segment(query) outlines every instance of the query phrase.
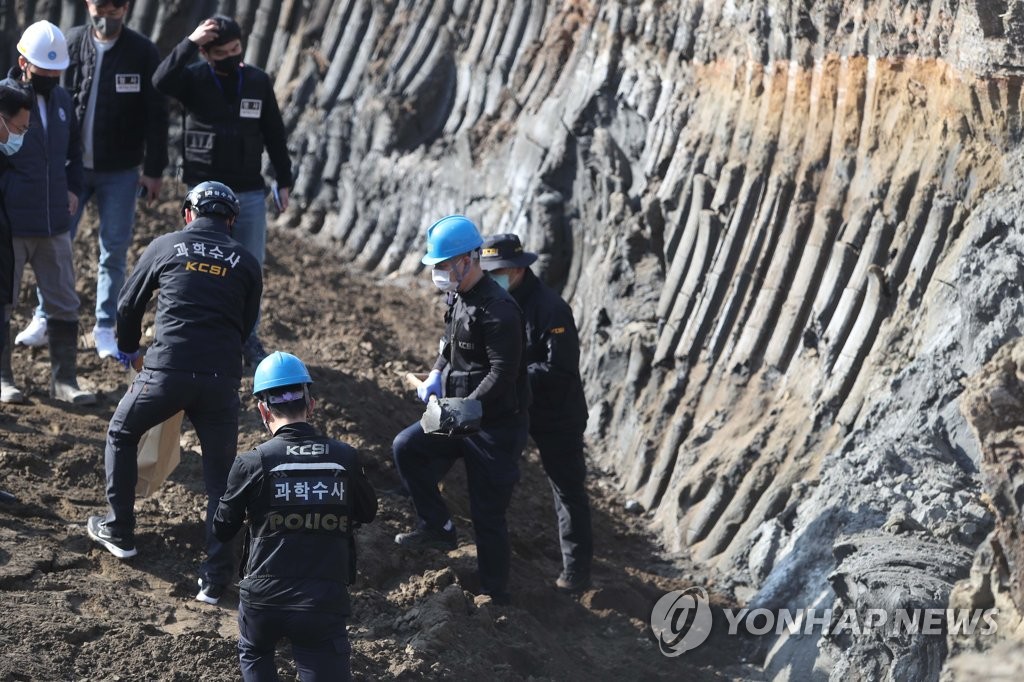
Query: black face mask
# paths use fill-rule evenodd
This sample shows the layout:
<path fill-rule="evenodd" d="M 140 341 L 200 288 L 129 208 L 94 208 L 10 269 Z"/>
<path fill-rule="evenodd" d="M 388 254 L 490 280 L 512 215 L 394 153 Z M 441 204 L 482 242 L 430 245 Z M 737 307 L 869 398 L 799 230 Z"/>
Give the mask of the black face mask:
<path fill-rule="evenodd" d="M 109 39 L 117 35 L 120 31 L 124 20 L 120 18 L 93 16 L 92 20 L 97 33 L 104 38 Z"/>
<path fill-rule="evenodd" d="M 30 78 L 30 82 L 35 92 L 44 97 L 48 97 L 51 92 L 59 83 L 59 77 L 55 76 L 44 76 L 37 74 L 31 74 Z"/>
<path fill-rule="evenodd" d="M 238 54 L 221 59 L 213 61 L 213 64 L 215 71 L 228 74 L 232 74 L 238 69 L 242 62 L 242 55 Z"/>

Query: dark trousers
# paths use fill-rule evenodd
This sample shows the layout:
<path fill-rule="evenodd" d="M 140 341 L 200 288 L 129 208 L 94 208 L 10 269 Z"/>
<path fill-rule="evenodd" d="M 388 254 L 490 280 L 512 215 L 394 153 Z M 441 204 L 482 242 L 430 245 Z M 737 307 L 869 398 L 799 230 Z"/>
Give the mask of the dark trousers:
<path fill-rule="evenodd" d="M 421 527 L 439 530 L 450 520 L 449 512 L 439 492 L 438 483 L 458 458 L 462 458 L 466 468 L 471 517 L 476 538 L 478 565 L 482 592 L 496 597 L 507 597 L 511 552 L 506 513 L 515 484 L 519 477 L 518 461 L 527 441 L 527 424 L 524 418 L 515 417 L 497 425 L 489 425 L 473 436 L 458 438 L 423 433 L 419 423 L 413 424 L 398 434 L 393 443 L 393 454 L 398 472 L 412 499 Z"/>
<path fill-rule="evenodd" d="M 147 430 L 183 410 L 195 429 L 201 445 L 204 483 L 207 495 L 206 533 L 207 559 L 200 568 L 200 576 L 209 583 L 228 584 L 233 576 L 234 562 L 231 545 L 223 543 L 213 535 L 212 520 L 220 499 L 226 489 L 228 473 L 237 452 L 238 417 L 240 403 L 238 395 L 239 379 L 191 372 L 144 369 L 136 377 L 117 407 L 109 425 L 105 451 L 106 484 L 109 507 L 106 523 L 116 535 L 129 536 L 134 533 L 134 513 L 135 491 L 138 476 L 137 455 L 139 439 Z"/>
<path fill-rule="evenodd" d="M 583 436 L 577 432 L 530 432 L 539 450 L 542 465 L 550 481 L 558 523 L 559 535 L 565 573 L 590 575 L 593 547 L 590 505 L 585 485 L 586 469 Z"/>
<path fill-rule="evenodd" d="M 245 682 L 271 682 L 279 680 L 274 662 L 276 643 L 284 637 L 291 641 L 294 660 L 299 679 L 305 682 L 343 682 L 351 679 L 350 664 L 351 651 L 347 636 L 345 617 L 339 614 L 313 611 L 292 611 L 268 608 L 254 608 L 240 601 L 238 609 L 239 643 L 239 658 L 242 677 Z"/>

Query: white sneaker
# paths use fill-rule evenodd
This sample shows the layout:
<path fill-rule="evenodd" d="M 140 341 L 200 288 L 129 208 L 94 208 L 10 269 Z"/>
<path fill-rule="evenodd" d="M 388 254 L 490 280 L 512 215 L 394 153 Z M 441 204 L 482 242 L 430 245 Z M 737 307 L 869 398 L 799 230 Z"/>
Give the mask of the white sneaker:
<path fill-rule="evenodd" d="M 94 345 L 100 358 L 116 357 L 118 353 L 118 349 L 116 341 L 114 328 L 110 327 L 100 327 L 96 326 L 93 330 Z"/>
<path fill-rule="evenodd" d="M 12 383 L 0 380 L 0 403 L 13 404 L 21 404 L 25 402 L 24 394 Z"/>
<path fill-rule="evenodd" d="M 34 347 L 47 345 L 48 341 L 47 326 L 47 319 L 34 316 L 26 328 L 16 335 L 15 342 L 17 344 Z"/>

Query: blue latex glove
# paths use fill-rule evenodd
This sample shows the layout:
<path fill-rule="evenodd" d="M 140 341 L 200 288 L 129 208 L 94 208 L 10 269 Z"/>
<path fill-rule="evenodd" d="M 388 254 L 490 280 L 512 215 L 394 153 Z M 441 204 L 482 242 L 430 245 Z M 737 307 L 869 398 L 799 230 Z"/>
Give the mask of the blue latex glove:
<path fill-rule="evenodd" d="M 127 369 L 131 369 L 142 354 L 142 350 L 141 348 L 131 353 L 127 353 L 119 350 L 116 358 L 117 362 L 124 366 Z"/>
<path fill-rule="evenodd" d="M 429 402 L 430 395 L 440 398 L 442 394 L 442 375 L 441 371 L 436 369 L 431 371 L 427 378 L 417 389 L 417 394 L 421 401 L 425 403 Z"/>

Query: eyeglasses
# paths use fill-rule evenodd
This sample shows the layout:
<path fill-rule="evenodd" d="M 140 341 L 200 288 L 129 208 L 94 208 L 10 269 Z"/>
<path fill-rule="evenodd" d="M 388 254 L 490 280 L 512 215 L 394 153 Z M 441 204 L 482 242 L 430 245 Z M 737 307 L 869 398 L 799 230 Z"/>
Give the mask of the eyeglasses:
<path fill-rule="evenodd" d="M 17 126 L 13 123 L 13 120 L 5 116 L 0 116 L 4 122 L 5 126 L 8 128 L 9 132 L 13 133 L 16 135 L 23 135 L 27 133 L 28 127 L 21 128 Z"/>

